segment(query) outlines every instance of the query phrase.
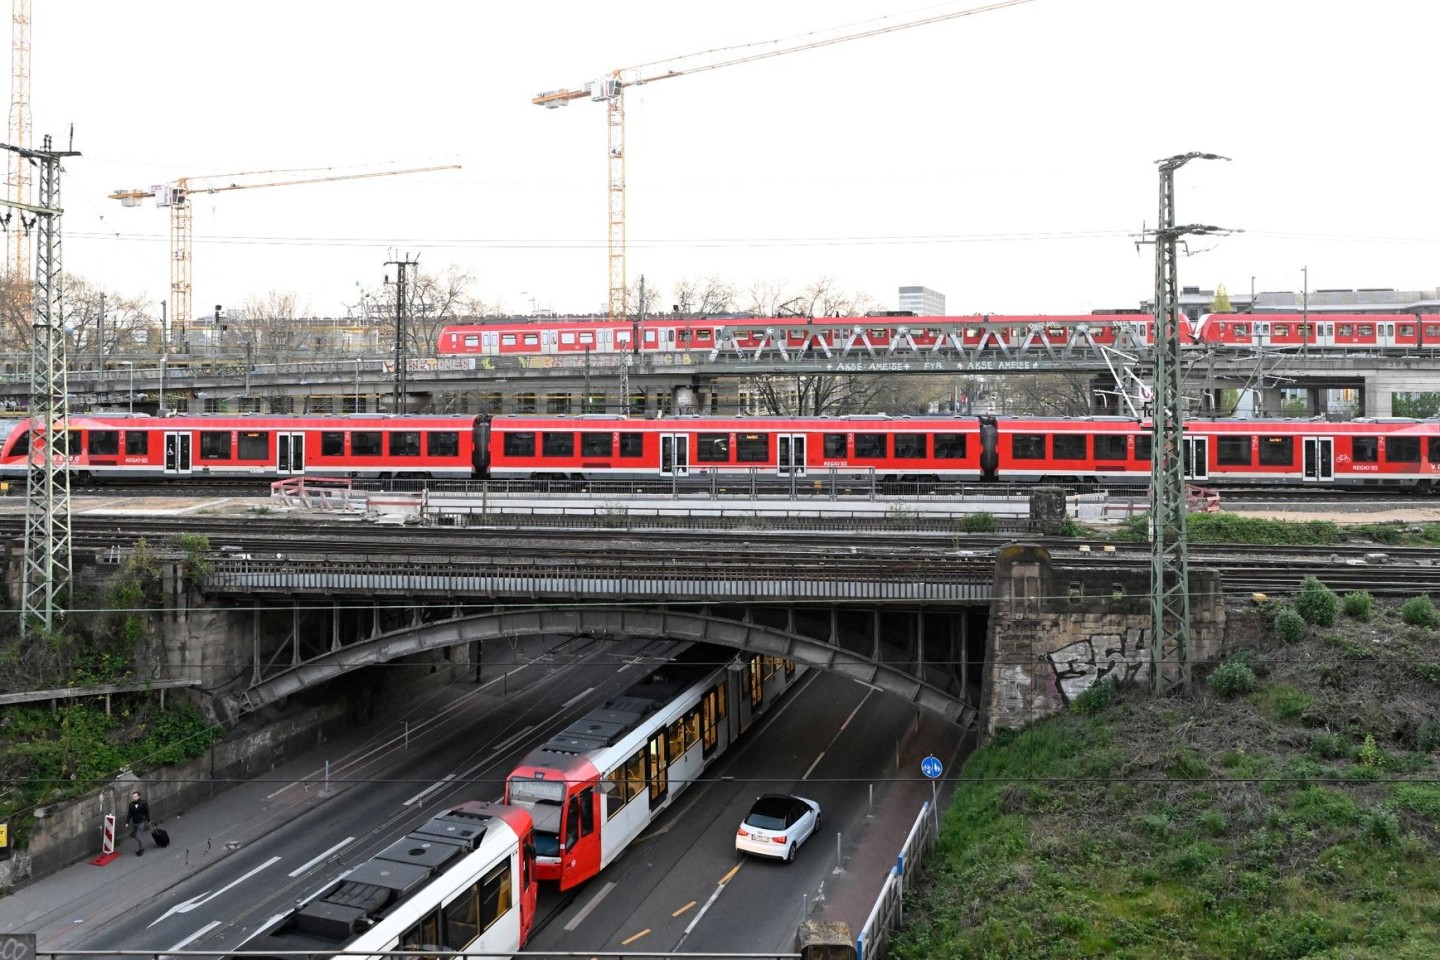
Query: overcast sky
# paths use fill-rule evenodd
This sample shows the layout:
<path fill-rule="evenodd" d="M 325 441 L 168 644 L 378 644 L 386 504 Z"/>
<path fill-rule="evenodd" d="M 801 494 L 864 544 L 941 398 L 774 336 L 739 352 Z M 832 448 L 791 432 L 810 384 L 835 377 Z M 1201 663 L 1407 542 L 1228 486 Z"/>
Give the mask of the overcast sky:
<path fill-rule="evenodd" d="M 1036 0 L 1014 7 L 632 88 L 626 92 L 629 272 L 666 291 L 679 279 L 804 285 L 823 277 L 893 308 L 898 285 L 925 284 L 947 295 L 949 312 L 1067 313 L 1138 304 L 1153 288 L 1153 253 L 1134 236 L 1157 218 L 1156 159 L 1193 149 L 1225 154 L 1232 163 L 1194 161 L 1177 175 L 1178 220 L 1239 228 L 1244 234 L 1195 242 L 1179 266 L 1182 285 L 1298 291 L 1307 266 L 1310 287 L 1434 288 L 1440 281 L 1440 190 L 1437 186 L 1434 43 L 1440 32 L 1440 4 L 1417 0 Z M 551 111 L 530 104 L 537 92 L 582 84 L 616 68 L 893 15 L 898 20 L 980 4 L 890 0 L 778 3 L 773 0 L 504 3 L 449 0 L 249 0 L 241 5 L 153 0 L 33 0 L 31 95 L 34 130 L 83 153 L 65 164 L 64 268 L 121 295 L 168 298 L 168 213 L 149 204 L 127 210 L 107 194 L 185 177 L 282 168 L 460 161 L 461 171 L 195 195 L 193 289 L 197 313 L 273 291 L 296 293 L 313 314 L 342 314 L 383 277 L 386 260 L 409 252 L 432 272 L 456 263 L 475 275 L 477 295 L 515 310 L 602 311 L 608 287 L 606 109 L 588 99 Z"/>

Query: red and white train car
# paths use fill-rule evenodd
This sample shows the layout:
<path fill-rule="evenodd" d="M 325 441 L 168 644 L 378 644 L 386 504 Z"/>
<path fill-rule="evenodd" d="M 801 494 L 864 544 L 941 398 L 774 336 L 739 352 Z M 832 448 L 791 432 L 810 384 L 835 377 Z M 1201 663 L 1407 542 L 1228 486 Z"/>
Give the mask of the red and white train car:
<path fill-rule="evenodd" d="M 791 660 L 736 651 L 723 647 L 696 644 L 528 754 L 507 778 L 505 802 L 527 810 L 534 821 L 538 876 L 566 890 L 590 878 L 606 867 L 782 695 L 804 672 Z"/>
<path fill-rule="evenodd" d="M 1203 315 L 1197 324 L 1200 343 L 1226 347 L 1289 350 L 1311 347 L 1320 349 L 1365 352 L 1416 352 L 1440 350 L 1440 314 L 1345 314 L 1341 313 L 1279 314 L 1228 313 Z"/>

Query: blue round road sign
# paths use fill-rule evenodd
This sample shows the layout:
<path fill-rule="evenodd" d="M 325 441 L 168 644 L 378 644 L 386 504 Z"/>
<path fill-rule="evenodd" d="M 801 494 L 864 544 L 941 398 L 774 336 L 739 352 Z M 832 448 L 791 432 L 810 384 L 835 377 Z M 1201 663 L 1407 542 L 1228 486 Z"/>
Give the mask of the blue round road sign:
<path fill-rule="evenodd" d="M 943 766 L 941 761 L 933 755 L 929 755 L 924 758 L 921 763 L 921 768 L 924 775 L 931 779 L 939 778 L 943 772 Z"/>

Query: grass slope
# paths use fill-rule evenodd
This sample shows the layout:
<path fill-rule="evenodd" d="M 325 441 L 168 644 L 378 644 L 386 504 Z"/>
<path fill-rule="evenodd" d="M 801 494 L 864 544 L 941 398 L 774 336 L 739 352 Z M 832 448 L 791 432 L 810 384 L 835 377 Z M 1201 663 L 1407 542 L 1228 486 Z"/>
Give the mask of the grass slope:
<path fill-rule="evenodd" d="M 941 960 L 941 958 L 1440 958 L 1440 631 L 1404 622 L 1399 609 L 1377 608 L 1369 619 L 1341 615 L 1332 628 L 1306 624 L 1299 640 L 1285 644 L 1275 629 L 1274 608 L 1232 613 L 1236 651 L 1211 677 L 1200 674 L 1189 697 L 1152 698 L 1142 691 L 1099 686 L 1078 701 L 1073 711 L 1017 733 L 1007 733 L 971 756 L 944 821 L 938 850 L 909 898 L 903 935 L 894 943 L 891 960 Z M 1365 605 L 1345 605 L 1349 613 L 1370 613 Z"/>

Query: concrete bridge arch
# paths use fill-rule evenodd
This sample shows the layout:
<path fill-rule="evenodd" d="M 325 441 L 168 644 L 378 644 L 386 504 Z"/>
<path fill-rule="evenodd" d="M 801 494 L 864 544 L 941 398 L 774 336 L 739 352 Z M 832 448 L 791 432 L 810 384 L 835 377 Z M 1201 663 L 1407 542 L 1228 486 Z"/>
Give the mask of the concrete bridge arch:
<path fill-rule="evenodd" d="M 364 667 L 426 652 L 464 644 L 550 635 L 601 635 L 664 638 L 716 644 L 742 650 L 792 659 L 799 663 L 840 673 L 907 700 L 966 728 L 974 724 L 977 712 L 974 705 L 933 678 L 918 676 L 916 662 L 886 662 L 845 648 L 833 637 L 822 639 L 796 631 L 792 620 L 785 628 L 715 615 L 705 610 L 640 609 L 620 606 L 584 605 L 501 610 L 411 625 L 329 650 L 221 698 L 217 707 L 229 721 Z"/>

